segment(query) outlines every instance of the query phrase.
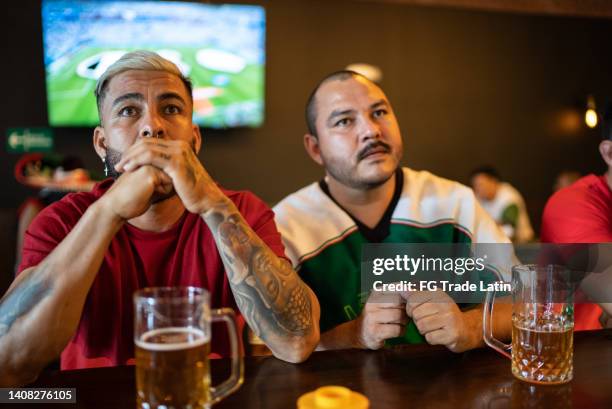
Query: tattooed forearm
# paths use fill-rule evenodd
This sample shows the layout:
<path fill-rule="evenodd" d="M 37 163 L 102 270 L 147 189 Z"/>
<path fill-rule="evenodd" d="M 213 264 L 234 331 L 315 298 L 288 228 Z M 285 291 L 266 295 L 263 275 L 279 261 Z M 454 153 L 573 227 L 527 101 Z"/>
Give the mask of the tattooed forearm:
<path fill-rule="evenodd" d="M 223 246 L 222 250 L 222 256 L 225 255 L 224 260 L 228 266 L 232 266 L 228 270 L 231 283 L 235 285 L 241 284 L 247 277 L 249 271 L 248 264 L 252 247 L 250 241 L 249 235 L 242 229 L 238 225 L 240 218 L 235 215 L 231 215 L 226 219 L 222 213 L 216 213 L 215 220 L 219 222 L 217 232 Z"/>
<path fill-rule="evenodd" d="M 51 285 L 39 277 L 35 274 L 29 274 L 23 279 L 0 300 L 0 338 L 7 334 L 16 320 L 30 311 L 51 292 Z"/>
<path fill-rule="evenodd" d="M 310 333 L 313 328 L 312 306 L 308 290 L 289 264 L 275 255 L 252 230 L 233 206 L 219 206 L 205 218 L 215 237 L 238 305 L 249 325 L 265 341 L 269 341 L 270 337 L 302 336 Z"/>
<path fill-rule="evenodd" d="M 250 284 L 255 281 L 257 285 L 252 285 L 259 293 L 264 303 L 276 313 L 278 324 L 291 333 L 300 334 L 310 329 L 311 321 L 311 304 L 304 285 L 287 263 L 282 262 L 269 249 L 254 248 L 254 253 L 252 257 L 252 265 L 253 277 L 248 277 L 246 281 Z"/>

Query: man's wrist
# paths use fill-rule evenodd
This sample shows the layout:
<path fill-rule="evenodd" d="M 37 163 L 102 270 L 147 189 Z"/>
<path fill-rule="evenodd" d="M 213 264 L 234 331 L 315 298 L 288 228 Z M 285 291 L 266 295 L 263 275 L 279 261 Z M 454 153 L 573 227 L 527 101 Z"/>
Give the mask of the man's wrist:
<path fill-rule="evenodd" d="M 467 343 L 465 350 L 473 349 L 478 348 L 484 345 L 483 333 L 482 318 L 482 310 L 480 307 L 475 309 L 469 310 L 462 313 L 466 322 L 468 337 Z"/>
<path fill-rule="evenodd" d="M 92 214 L 93 217 L 102 222 L 109 223 L 113 226 L 120 227 L 126 220 L 121 217 L 112 207 L 110 203 L 103 197 L 102 197 L 91 205 L 88 209 L 87 212 Z"/>
<path fill-rule="evenodd" d="M 216 186 L 216 190 L 211 190 L 211 192 L 207 193 L 205 199 L 203 199 L 199 206 L 199 214 L 206 220 L 211 214 L 216 213 L 226 213 L 231 212 L 232 207 L 234 207 L 234 203 Z"/>
<path fill-rule="evenodd" d="M 203 194 L 203 199 L 199 202 L 197 214 L 198 212 L 202 217 L 206 219 L 208 215 L 212 213 L 221 211 L 230 207 L 233 203 L 221 190 L 218 186 L 214 185 Z"/>
<path fill-rule="evenodd" d="M 358 317 L 350 321 L 346 324 L 350 327 L 348 333 L 349 337 L 348 341 L 350 348 L 363 349 L 368 349 L 367 345 L 362 338 L 362 327 L 361 329 L 362 322 L 361 317 Z"/>

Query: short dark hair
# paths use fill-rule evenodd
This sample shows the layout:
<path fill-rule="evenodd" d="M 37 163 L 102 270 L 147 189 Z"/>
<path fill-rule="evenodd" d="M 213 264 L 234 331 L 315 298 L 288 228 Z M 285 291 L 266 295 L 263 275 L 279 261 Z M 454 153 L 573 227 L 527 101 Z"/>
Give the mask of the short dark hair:
<path fill-rule="evenodd" d="M 479 174 L 483 174 L 488 176 L 498 181 L 502 180 L 498 171 L 492 166 L 488 165 L 484 165 L 474 169 L 470 174 L 470 180 L 474 177 Z"/>
<path fill-rule="evenodd" d="M 605 106 L 602 115 L 602 140 L 612 140 L 612 102 L 608 102 Z"/>
<path fill-rule="evenodd" d="M 308 132 L 317 138 L 316 123 L 317 116 L 316 113 L 316 95 L 321 86 L 330 81 L 344 81 L 348 79 L 358 77 L 363 78 L 370 82 L 372 82 L 365 76 L 354 71 L 348 70 L 341 70 L 329 74 L 319 81 L 309 96 L 307 100 L 305 112 L 305 116 Z"/>

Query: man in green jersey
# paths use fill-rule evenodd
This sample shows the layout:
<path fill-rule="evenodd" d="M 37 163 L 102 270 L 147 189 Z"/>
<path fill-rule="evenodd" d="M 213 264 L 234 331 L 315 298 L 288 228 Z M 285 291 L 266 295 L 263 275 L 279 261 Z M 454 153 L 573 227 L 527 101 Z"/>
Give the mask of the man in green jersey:
<path fill-rule="evenodd" d="M 379 349 L 388 339 L 402 337 L 404 342 L 441 344 L 458 353 L 484 344 L 482 334 L 482 305 L 462 311 L 443 291 L 417 293 L 382 302 L 374 292 L 364 304 L 360 284 L 361 246 L 367 243 L 509 243 L 508 239 L 478 204 L 471 189 L 452 181 L 435 176 L 428 172 L 399 167 L 404 147 L 399 128 L 390 103 L 381 88 L 363 76 L 350 71 L 332 73 L 320 82 L 310 96 L 306 110 L 308 132 L 304 137 L 304 145 L 311 158 L 325 169 L 325 178 L 288 196 L 274 208 L 277 223 L 285 244 L 287 253 L 302 278 L 316 293 L 321 305 L 321 338 L 318 349 L 356 348 Z M 508 303 L 496 306 L 494 327 L 498 337 L 507 337 L 510 331 L 510 309 Z"/>

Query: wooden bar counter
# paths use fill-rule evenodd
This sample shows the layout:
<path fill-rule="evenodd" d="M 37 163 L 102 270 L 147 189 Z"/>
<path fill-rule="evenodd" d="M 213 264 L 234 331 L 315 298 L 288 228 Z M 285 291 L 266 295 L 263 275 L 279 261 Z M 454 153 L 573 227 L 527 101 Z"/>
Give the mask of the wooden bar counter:
<path fill-rule="evenodd" d="M 377 351 L 346 350 L 314 353 L 306 362 L 298 365 L 289 364 L 270 357 L 251 357 L 245 359 L 245 382 L 237 392 L 214 407 L 221 409 L 237 408 L 291 409 L 296 407 L 296 400 L 303 394 L 324 385 L 341 385 L 362 393 L 368 397 L 371 409 L 419 408 L 486 409 L 516 408 L 595 409 L 612 408 L 612 330 L 575 333 L 574 380 L 565 385 L 557 386 L 532 385 L 515 379 L 510 373 L 510 361 L 487 347 L 456 355 L 441 347 L 422 345 L 410 345 Z M 77 389 L 77 404 L 30 404 L 0 405 L 9 408 L 80 408 L 103 409 L 135 408 L 134 367 L 120 367 L 44 373 L 31 387 L 73 387 Z M 212 360 L 213 381 L 219 380 L 228 373 L 229 362 L 224 360 Z"/>

